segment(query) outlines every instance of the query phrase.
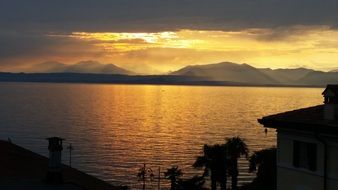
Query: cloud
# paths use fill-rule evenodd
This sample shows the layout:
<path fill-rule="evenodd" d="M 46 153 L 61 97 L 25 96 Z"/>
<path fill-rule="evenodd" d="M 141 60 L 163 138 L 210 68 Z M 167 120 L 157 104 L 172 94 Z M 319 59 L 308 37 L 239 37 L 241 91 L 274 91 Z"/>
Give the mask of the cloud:
<path fill-rule="evenodd" d="M 79 57 L 86 59 L 90 59 L 102 56 L 104 52 L 101 48 L 97 48 L 93 42 L 83 41 L 66 37 L 53 37 L 40 33 L 32 33 L 10 32 L 0 32 L 0 69 L 11 67 L 15 67 L 22 66 L 38 62 L 42 62 L 48 60 L 71 61 Z"/>
<path fill-rule="evenodd" d="M 60 0 L 56 1 L 48 0 L 2 0 L 0 4 L 0 27 L 14 30 L 21 29 L 33 31 L 37 30 L 50 31 L 60 31 L 67 32 L 78 31 L 97 32 L 112 31 L 123 32 L 130 31 L 134 32 L 165 31 L 171 31 L 183 29 L 214 30 L 228 30 L 252 28 L 264 28 L 281 27 L 299 25 L 325 25 L 336 28 L 338 16 L 336 12 L 338 7 L 338 2 L 335 0 L 327 0 L 323 1 L 315 0 L 203 0 L 97 0 Z"/>
<path fill-rule="evenodd" d="M 10 32 L 12 33 L 0 33 L 0 59 L 4 59 L 19 55 L 24 57 L 25 56 L 35 54 L 43 54 L 47 53 L 50 48 L 54 46 L 58 46 L 64 44 L 66 44 L 65 39 L 57 39 L 50 38 L 42 34 L 34 34 L 14 32 Z"/>
<path fill-rule="evenodd" d="M 106 62 L 128 63 L 139 62 L 153 66 L 166 64 L 163 68 L 171 69 L 171 65 L 178 65 L 229 60 L 230 61 L 252 61 L 266 65 L 273 60 L 279 60 L 278 64 L 282 66 L 282 62 L 300 60 L 301 64 L 305 63 L 309 60 L 323 60 L 332 65 L 337 56 L 336 48 L 338 43 L 327 37 L 338 35 L 323 35 L 324 37 L 315 34 L 322 34 L 317 30 L 336 31 L 338 24 L 338 0 L 332 0 L 178 0 L 33 0 L 0 0 L 0 68 L 10 66 L 15 67 L 21 64 L 34 63 L 52 60 L 67 62 L 91 59 Z M 153 33 L 153 37 L 157 39 L 156 35 L 165 32 L 196 31 L 208 31 L 200 35 L 188 33 L 180 39 L 170 40 L 164 39 L 156 43 L 152 43 L 147 36 L 138 38 L 121 38 L 108 41 L 97 39 L 86 40 L 78 38 L 81 33 L 134 33 Z M 194 41 L 193 35 L 201 41 Z M 209 38 L 204 40 L 203 35 Z"/>

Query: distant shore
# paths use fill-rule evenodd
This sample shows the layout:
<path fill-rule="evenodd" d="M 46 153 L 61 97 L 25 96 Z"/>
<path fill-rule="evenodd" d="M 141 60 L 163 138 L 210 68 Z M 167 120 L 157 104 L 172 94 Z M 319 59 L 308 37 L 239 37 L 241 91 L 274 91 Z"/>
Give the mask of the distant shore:
<path fill-rule="evenodd" d="M 256 87 L 324 87 L 324 85 L 313 85 L 291 84 L 268 84 L 246 83 L 227 81 L 214 81 L 201 77 L 191 76 L 169 75 L 124 75 L 102 74 L 71 73 L 12 73 L 0 72 L 0 82 L 27 82 L 50 83 L 82 83 L 105 84 L 118 84 L 161 85 L 176 85 L 199 86 L 233 86 Z"/>

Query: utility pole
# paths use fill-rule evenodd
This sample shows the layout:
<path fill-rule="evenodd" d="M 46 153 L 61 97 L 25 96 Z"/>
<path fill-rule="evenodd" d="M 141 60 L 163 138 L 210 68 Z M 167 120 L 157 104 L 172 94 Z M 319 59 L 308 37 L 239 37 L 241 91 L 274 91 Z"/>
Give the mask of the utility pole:
<path fill-rule="evenodd" d="M 158 172 L 158 190 L 160 190 L 160 183 L 161 175 L 160 171 L 161 169 L 159 165 Z"/>
<path fill-rule="evenodd" d="M 144 167 L 144 175 L 142 176 L 143 184 L 143 190 L 145 190 L 146 184 L 146 165 L 145 163 L 143 169 Z"/>
<path fill-rule="evenodd" d="M 72 167 L 72 150 L 74 149 L 71 143 L 70 143 L 68 147 L 67 148 L 69 151 L 69 166 Z"/>
<path fill-rule="evenodd" d="M 138 173 L 137 175 L 139 179 L 139 181 L 142 181 L 142 189 L 145 190 L 146 188 L 146 181 L 148 177 L 151 181 L 152 181 L 154 177 L 154 176 L 153 172 L 151 168 L 147 168 L 145 163 L 142 168 L 140 168 Z"/>

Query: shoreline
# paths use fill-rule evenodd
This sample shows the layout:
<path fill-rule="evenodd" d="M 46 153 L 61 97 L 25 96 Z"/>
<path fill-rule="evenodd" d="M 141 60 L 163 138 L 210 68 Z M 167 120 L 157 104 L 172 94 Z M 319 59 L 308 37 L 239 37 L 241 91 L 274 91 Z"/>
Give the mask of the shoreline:
<path fill-rule="evenodd" d="M 250 83 L 239 82 L 225 81 L 211 81 L 201 77 L 188 76 L 172 75 L 122 75 L 100 74 L 72 73 L 0 73 L 0 82 L 3 83 L 9 82 L 8 83 L 20 82 L 23 83 L 59 83 L 63 84 L 67 83 L 74 84 L 109 84 L 132 85 L 166 85 L 189 86 L 217 86 L 250 87 L 276 87 L 303 88 L 324 88 L 326 85 L 288 84 L 272 84 Z"/>
<path fill-rule="evenodd" d="M 213 84 L 193 83 L 140 83 L 134 82 L 136 83 L 120 82 L 60 82 L 54 81 L 56 82 L 50 81 L 1 81 L 0 79 L 0 83 L 27 83 L 40 84 L 38 83 L 47 84 L 91 84 L 96 85 L 94 84 L 111 85 L 137 85 L 141 86 L 144 85 L 165 86 L 189 86 L 193 87 L 197 86 L 206 87 L 257 87 L 276 88 L 325 88 L 325 86 L 321 85 L 269 85 L 249 84 Z"/>

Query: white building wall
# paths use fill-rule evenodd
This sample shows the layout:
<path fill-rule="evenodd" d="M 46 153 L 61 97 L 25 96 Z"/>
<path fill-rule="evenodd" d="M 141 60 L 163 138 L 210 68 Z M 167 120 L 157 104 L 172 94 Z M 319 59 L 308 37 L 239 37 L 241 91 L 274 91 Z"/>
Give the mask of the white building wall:
<path fill-rule="evenodd" d="M 338 179 L 338 139 L 332 140 L 334 139 L 329 139 L 328 142 L 328 175 L 331 177 L 329 178 Z M 337 190 L 338 190 L 338 186 L 337 185 Z"/>
<path fill-rule="evenodd" d="M 301 172 L 290 169 L 291 168 L 278 167 L 277 172 L 277 190 L 322 190 L 323 188 L 323 182 L 322 178 L 316 175 L 312 175 L 308 173 L 304 172 Z"/>
<path fill-rule="evenodd" d="M 323 190 L 324 176 L 324 147 L 323 143 L 317 140 L 315 134 L 311 133 L 307 133 L 298 131 L 294 131 L 278 130 L 277 141 L 277 145 L 278 149 L 277 154 L 277 190 Z M 306 169 L 298 168 L 293 167 L 293 140 L 317 144 L 317 171 L 311 171 Z M 326 136 L 322 139 L 327 139 L 328 147 L 328 186 L 327 190 L 338 190 L 338 137 L 331 136 L 331 137 Z"/>

